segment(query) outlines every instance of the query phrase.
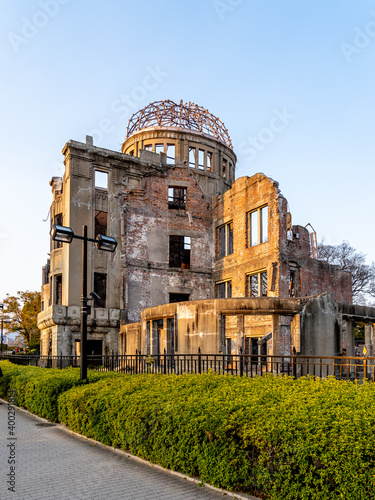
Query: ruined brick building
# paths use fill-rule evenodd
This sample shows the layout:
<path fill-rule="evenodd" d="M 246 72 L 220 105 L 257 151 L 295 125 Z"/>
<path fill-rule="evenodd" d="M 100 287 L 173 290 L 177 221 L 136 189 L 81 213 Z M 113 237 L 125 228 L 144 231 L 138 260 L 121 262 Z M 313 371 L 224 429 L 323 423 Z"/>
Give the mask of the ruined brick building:
<path fill-rule="evenodd" d="M 89 247 L 89 289 L 97 294 L 88 321 L 88 353 L 134 353 L 136 349 L 146 353 L 162 352 L 164 348 L 171 352 L 195 352 L 198 347 L 207 352 L 236 352 L 241 346 L 248 352 L 260 349 L 272 353 L 287 352 L 294 346 L 299 353 L 312 343 L 307 339 L 301 341 L 301 312 L 311 296 L 329 293 L 328 302 L 352 304 L 351 275 L 317 259 L 315 234 L 303 226 L 293 225 L 286 201 L 275 181 L 260 173 L 235 180 L 236 158 L 228 132 L 223 124 L 206 110 L 191 103 L 160 101 L 151 104 L 131 117 L 121 153 L 94 146 L 91 136 L 84 143 L 69 141 L 63 149 L 65 168 L 64 178 L 52 178 L 51 222 L 70 227 L 79 235 L 83 224 L 88 226 L 89 237 L 105 234 L 116 238 L 119 244 L 115 254 L 104 253 L 93 245 Z M 42 354 L 79 354 L 81 259 L 81 243 L 62 244 L 51 241 L 50 261 L 43 270 L 42 311 L 38 316 Z M 336 335 L 327 348 L 332 355 L 343 345 Z"/>

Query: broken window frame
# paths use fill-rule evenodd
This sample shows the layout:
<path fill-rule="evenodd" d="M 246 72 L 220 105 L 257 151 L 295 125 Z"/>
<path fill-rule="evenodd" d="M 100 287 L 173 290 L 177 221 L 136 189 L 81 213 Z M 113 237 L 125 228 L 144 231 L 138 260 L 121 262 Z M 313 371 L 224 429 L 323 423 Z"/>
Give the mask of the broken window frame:
<path fill-rule="evenodd" d="M 232 296 L 232 281 L 233 280 L 230 279 L 221 281 L 215 283 L 215 298 L 231 298 Z"/>
<path fill-rule="evenodd" d="M 266 297 L 268 294 L 268 287 L 267 270 L 262 270 L 253 273 L 246 274 L 246 278 L 245 282 L 246 284 L 245 297 Z"/>
<path fill-rule="evenodd" d="M 156 143 L 155 146 L 155 153 L 157 154 L 164 153 L 164 144 L 160 143 Z"/>
<path fill-rule="evenodd" d="M 169 267 L 172 268 L 190 269 L 191 261 L 191 236 L 169 235 Z"/>
<path fill-rule="evenodd" d="M 95 210 L 94 217 L 94 238 L 96 239 L 98 235 L 107 235 L 108 223 L 108 213 L 100 210 Z M 101 220 L 99 219 L 105 219 L 105 223 Z"/>
<path fill-rule="evenodd" d="M 62 213 L 61 213 L 54 215 L 54 224 L 57 225 L 63 226 L 63 217 Z M 59 241 L 53 240 L 53 249 L 62 248 L 63 244 L 61 241 Z"/>
<path fill-rule="evenodd" d="M 58 274 L 54 276 L 54 284 L 55 294 L 54 301 L 55 305 L 62 305 L 62 274 Z"/>
<path fill-rule="evenodd" d="M 106 308 L 107 283 L 107 273 L 98 273 L 94 272 L 94 291 L 96 295 L 98 295 L 99 299 L 94 295 L 94 308 Z"/>
<path fill-rule="evenodd" d="M 196 168 L 196 162 L 197 158 L 196 157 L 196 148 L 191 146 L 189 146 L 189 167 L 194 168 Z"/>
<path fill-rule="evenodd" d="M 198 169 L 203 170 L 205 170 L 205 150 L 199 149 L 198 150 Z"/>
<path fill-rule="evenodd" d="M 225 354 L 226 354 L 225 358 L 226 368 L 231 368 L 232 366 L 233 359 L 232 354 L 232 338 L 230 337 L 226 337 L 225 340 Z"/>
<path fill-rule="evenodd" d="M 183 187 L 175 186 L 168 186 L 168 209 L 186 210 L 187 188 Z"/>
<path fill-rule="evenodd" d="M 207 151 L 206 154 L 206 167 L 207 171 L 212 172 L 213 162 L 213 152 L 209 151 Z"/>
<path fill-rule="evenodd" d="M 253 247 L 258 245 L 264 243 L 268 242 L 268 205 L 264 205 L 247 213 L 248 229 L 248 247 Z"/>
<path fill-rule="evenodd" d="M 103 171 L 99 170 L 95 170 L 94 183 L 95 181 L 95 189 L 109 190 L 108 189 L 109 176 L 108 172 Z"/>
<path fill-rule="evenodd" d="M 175 164 L 175 144 L 167 144 L 166 146 L 167 164 Z"/>
<path fill-rule="evenodd" d="M 289 262 L 289 297 L 294 298 L 300 296 L 301 290 L 301 276 L 300 269 L 297 263 L 295 263 L 291 262 L 290 264 Z"/>
<path fill-rule="evenodd" d="M 233 254 L 233 221 L 230 221 L 222 225 L 217 228 L 217 250 L 218 258 L 220 259 L 232 254 Z"/>

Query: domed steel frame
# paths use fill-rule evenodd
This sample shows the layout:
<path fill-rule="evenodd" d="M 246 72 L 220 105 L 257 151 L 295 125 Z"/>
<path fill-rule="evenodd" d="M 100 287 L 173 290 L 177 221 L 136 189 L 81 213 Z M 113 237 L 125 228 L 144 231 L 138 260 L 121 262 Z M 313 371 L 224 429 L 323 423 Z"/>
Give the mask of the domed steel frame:
<path fill-rule="evenodd" d="M 127 138 L 134 133 L 146 128 L 155 127 L 174 127 L 196 131 L 212 136 L 233 150 L 232 143 L 227 129 L 221 121 L 204 108 L 192 103 L 185 103 L 181 100 L 180 105 L 170 100 L 152 102 L 141 110 L 133 114 L 129 121 L 127 131 Z"/>

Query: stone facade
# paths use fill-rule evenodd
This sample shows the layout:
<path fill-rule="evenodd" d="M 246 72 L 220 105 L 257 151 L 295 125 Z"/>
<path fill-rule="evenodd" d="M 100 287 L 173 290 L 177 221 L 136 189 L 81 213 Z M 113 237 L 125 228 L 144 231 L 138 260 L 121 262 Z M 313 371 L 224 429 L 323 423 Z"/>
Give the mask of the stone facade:
<path fill-rule="evenodd" d="M 149 351 L 158 334 L 158 348 L 165 344 L 172 324 L 179 325 L 179 349 L 195 350 L 198 344 L 204 349 L 236 351 L 242 344 L 247 351 L 257 349 L 259 341 L 263 352 L 288 354 L 299 338 L 299 317 L 268 312 L 245 314 L 220 313 L 220 321 L 206 321 L 212 309 L 210 301 L 244 299 L 249 307 L 252 299 L 295 299 L 329 292 L 336 301 L 351 303 L 351 275 L 314 258 L 311 235 L 305 227 L 292 225 L 291 214 L 276 182 L 262 174 L 235 179 L 236 158 L 227 131 L 220 121 L 194 105 L 176 105 L 167 122 L 159 117 L 165 108 L 158 103 L 157 111 L 145 108 L 131 122 L 121 153 L 94 146 L 91 136 L 86 138 L 86 144 L 70 140 L 64 147 L 65 171 L 63 178 L 52 178 L 51 223 L 71 227 L 75 234 L 81 234 L 83 224 L 87 226 L 89 238 L 103 233 L 116 239 L 119 245 L 113 254 L 98 250 L 94 244 L 88 245 L 88 291 L 97 293 L 88 318 L 88 353 Z M 71 355 L 80 353 L 81 242 L 74 240 L 71 244 L 61 244 L 51 241 L 50 260 L 43 272 L 42 311 L 38 317 L 42 354 Z M 175 302 L 173 320 L 164 324 L 163 315 L 147 326 L 143 311 Z M 182 322 L 183 316 L 198 315 L 194 325 Z M 197 338 L 191 341 L 191 327 Z"/>
<path fill-rule="evenodd" d="M 140 322 L 125 325 L 120 331 L 120 351 L 129 354 L 159 355 L 164 353 L 168 355 L 197 354 L 199 349 L 204 354 L 221 354 L 236 356 L 241 352 L 247 355 L 271 355 L 289 357 L 292 353 L 309 356 L 340 356 L 345 348 L 347 356 L 354 356 L 354 327 L 357 320 L 365 323 L 365 343 L 368 356 L 374 356 L 374 332 L 375 308 L 337 303 L 330 294 L 323 294 L 315 297 L 297 298 L 264 297 L 252 298 L 233 298 L 205 300 L 162 305 L 143 310 Z M 254 327 L 255 319 L 261 329 L 267 323 L 268 334 L 261 336 L 261 331 Z"/>

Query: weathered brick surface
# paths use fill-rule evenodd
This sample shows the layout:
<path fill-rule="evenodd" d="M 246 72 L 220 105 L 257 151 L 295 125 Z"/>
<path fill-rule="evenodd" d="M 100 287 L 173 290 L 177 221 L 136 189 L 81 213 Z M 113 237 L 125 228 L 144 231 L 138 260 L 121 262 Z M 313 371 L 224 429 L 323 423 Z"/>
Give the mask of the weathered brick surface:
<path fill-rule="evenodd" d="M 290 293 L 290 265 L 294 266 L 297 271 L 296 276 L 295 297 L 302 297 L 329 292 L 337 301 L 351 303 L 352 299 L 351 284 L 351 277 L 349 273 L 341 271 L 336 267 L 312 258 L 311 254 L 308 230 L 301 226 L 290 226 L 290 215 L 287 211 L 287 201 L 280 193 L 277 182 L 261 174 L 239 178 L 229 191 L 217 197 L 214 209 L 214 230 L 223 223 L 233 221 L 233 253 L 221 259 L 215 258 L 213 278 L 215 282 L 228 279 L 232 279 L 232 297 L 245 297 L 246 274 L 267 270 L 268 281 L 268 296 L 288 297 Z M 248 213 L 264 205 L 268 205 L 268 241 L 250 248 L 248 241 Z M 272 274 L 277 270 L 274 289 L 272 290 Z M 287 230 L 291 231 L 287 237 Z"/>
<path fill-rule="evenodd" d="M 122 256 L 122 264 L 126 271 L 124 286 L 127 290 L 124 294 L 127 313 L 126 320 L 132 322 L 139 321 L 141 311 L 147 307 L 169 302 L 169 293 L 188 293 L 191 300 L 206 299 L 211 297 L 212 289 L 212 269 L 213 251 L 211 199 L 202 192 L 191 169 L 184 167 L 172 167 L 158 175 L 153 175 L 146 178 L 143 187 L 135 189 L 124 188 L 122 199 L 123 227 Z M 190 236 L 191 242 L 190 269 L 174 268 L 169 267 L 169 235 Z M 187 197 L 185 210 L 168 209 L 168 187 L 186 187 Z"/>

